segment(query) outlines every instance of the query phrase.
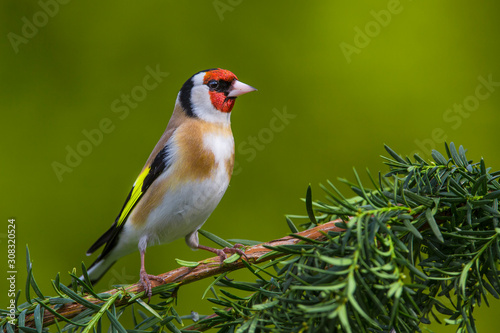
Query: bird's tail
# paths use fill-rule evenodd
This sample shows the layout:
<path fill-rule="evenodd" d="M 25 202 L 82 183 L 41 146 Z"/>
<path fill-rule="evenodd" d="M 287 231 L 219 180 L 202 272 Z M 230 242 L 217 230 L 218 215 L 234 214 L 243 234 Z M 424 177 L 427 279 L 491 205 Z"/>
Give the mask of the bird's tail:
<path fill-rule="evenodd" d="M 104 275 L 114 264 L 116 261 L 116 259 L 109 258 L 109 256 L 106 256 L 102 258 L 99 256 L 88 268 L 87 272 L 92 285 L 95 285 Z"/>

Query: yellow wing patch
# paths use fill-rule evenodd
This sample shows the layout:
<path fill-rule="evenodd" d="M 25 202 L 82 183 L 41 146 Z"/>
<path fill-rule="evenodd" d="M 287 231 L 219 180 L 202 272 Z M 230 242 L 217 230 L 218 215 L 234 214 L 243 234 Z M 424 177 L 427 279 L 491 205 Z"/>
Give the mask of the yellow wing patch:
<path fill-rule="evenodd" d="M 147 166 L 140 174 L 136 180 L 133 186 L 132 192 L 129 199 L 125 205 L 119 217 L 118 221 L 117 226 L 120 226 L 125 220 L 136 203 L 142 195 L 143 193 L 142 189 L 144 180 L 148 174 L 151 168 Z"/>

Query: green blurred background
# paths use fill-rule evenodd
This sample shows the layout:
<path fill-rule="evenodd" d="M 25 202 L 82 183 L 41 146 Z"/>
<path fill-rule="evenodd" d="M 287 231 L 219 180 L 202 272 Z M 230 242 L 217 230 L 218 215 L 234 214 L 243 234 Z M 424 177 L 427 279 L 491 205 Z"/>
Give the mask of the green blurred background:
<path fill-rule="evenodd" d="M 36 279 L 46 293 L 51 293 L 50 279 L 79 265 L 83 258 L 89 264 L 93 258 L 85 258 L 85 250 L 113 223 L 137 174 L 167 124 L 179 88 L 195 71 L 218 66 L 233 71 L 241 80 L 260 90 L 239 98 L 231 119 L 237 150 L 235 174 L 223 200 L 204 228 L 225 238 L 240 238 L 267 241 L 289 233 L 283 214 L 302 214 L 306 211 L 300 199 L 311 182 L 315 199 L 323 198 L 318 183 L 342 177 L 352 178 L 352 168 L 387 171 L 379 155 L 385 155 L 384 142 L 403 155 L 418 152 L 426 159 L 434 147 L 444 152 L 443 139 L 464 145 L 474 161 L 484 156 L 487 165 L 499 170 L 498 139 L 500 112 L 500 5 L 493 1 L 472 2 L 468 1 L 386 1 L 276 2 L 229 0 L 201 1 L 146 1 L 138 3 L 47 0 L 37 1 L 3 0 L 1 5 L 0 102 L 2 121 L 1 205 L 4 230 L 0 230 L 0 239 L 6 252 L 7 218 L 16 218 L 17 234 L 18 288 L 25 289 L 25 243 L 30 246 Z M 156 274 L 178 267 L 174 259 L 201 260 L 209 255 L 202 251 L 193 252 L 180 240 L 168 245 L 148 249 L 147 271 Z M 211 303 L 199 300 L 209 281 L 203 281 L 180 289 L 177 312 L 210 314 Z M 138 280 L 139 256 L 135 254 L 119 262 L 97 287 L 105 289 L 112 283 L 132 283 Z M 500 304 L 492 299 L 493 307 L 477 309 L 478 327 L 483 333 L 492 330 Z M 71 171 L 55 174 L 54 162 L 66 165 L 67 149 L 81 149 L 88 155 L 72 161 Z M 104 118 L 112 125 L 95 144 L 88 146 L 84 132 L 94 133 Z M 148 69 L 162 72 L 155 89 L 142 88 Z M 132 96 L 128 113 L 115 112 L 125 94 Z M 4 277 L 0 283 L 2 308 L 6 308 Z M 432 327 L 439 332 L 454 332 L 454 328 Z"/>

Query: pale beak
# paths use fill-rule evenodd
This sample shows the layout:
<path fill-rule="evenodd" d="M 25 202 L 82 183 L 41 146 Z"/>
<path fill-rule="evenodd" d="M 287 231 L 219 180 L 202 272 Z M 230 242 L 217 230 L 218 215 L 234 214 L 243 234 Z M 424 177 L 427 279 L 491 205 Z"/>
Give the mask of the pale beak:
<path fill-rule="evenodd" d="M 240 95 L 254 91 L 258 90 L 257 89 L 250 86 L 237 80 L 234 80 L 229 90 L 227 97 L 236 97 Z"/>

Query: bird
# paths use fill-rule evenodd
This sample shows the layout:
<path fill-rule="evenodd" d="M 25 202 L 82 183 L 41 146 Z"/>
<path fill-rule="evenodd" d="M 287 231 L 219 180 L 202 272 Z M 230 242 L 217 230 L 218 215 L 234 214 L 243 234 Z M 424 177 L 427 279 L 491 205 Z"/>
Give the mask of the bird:
<path fill-rule="evenodd" d="M 151 299 L 152 293 L 151 280 L 162 282 L 162 278 L 147 273 L 145 267 L 145 255 L 147 247 L 168 243 L 184 237 L 187 245 L 193 249 L 203 249 L 217 254 L 222 260 L 226 258 L 226 254 L 243 253 L 238 244 L 231 248 L 217 249 L 199 244 L 198 231 L 209 217 L 221 200 L 229 184 L 234 164 L 234 141 L 230 124 L 231 112 L 238 96 L 258 90 L 240 81 L 231 71 L 220 68 L 213 68 L 197 72 L 184 83 L 177 96 L 174 109 L 166 128 L 135 181 L 118 216 L 112 225 L 87 251 L 88 256 L 103 246 L 102 251 L 86 272 L 93 285 L 103 276 L 118 259 L 136 251 L 140 252 L 140 281 L 147 296 Z"/>

